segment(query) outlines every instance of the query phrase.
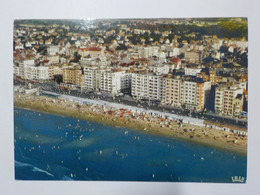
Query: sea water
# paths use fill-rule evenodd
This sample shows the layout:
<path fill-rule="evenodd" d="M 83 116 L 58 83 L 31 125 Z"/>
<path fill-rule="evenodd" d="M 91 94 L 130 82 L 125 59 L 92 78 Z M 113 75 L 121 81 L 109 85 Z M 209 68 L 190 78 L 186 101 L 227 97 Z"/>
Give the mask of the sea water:
<path fill-rule="evenodd" d="M 15 179 L 22 180 L 82 180 L 105 181 L 161 181 L 184 182 L 232 182 L 232 176 L 246 180 L 246 166 L 247 160 L 245 156 L 226 151 L 181 140 L 156 135 L 152 135 L 146 132 L 137 131 L 124 128 L 118 128 L 88 121 L 27 110 L 23 109 L 15 108 L 14 113 Z"/>

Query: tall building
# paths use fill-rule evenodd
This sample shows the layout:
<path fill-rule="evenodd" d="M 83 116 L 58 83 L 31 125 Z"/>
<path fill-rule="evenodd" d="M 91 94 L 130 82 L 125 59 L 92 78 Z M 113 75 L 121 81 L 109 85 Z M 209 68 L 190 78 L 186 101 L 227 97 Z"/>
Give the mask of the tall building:
<path fill-rule="evenodd" d="M 232 116 L 236 116 L 236 117 L 240 116 L 243 106 L 243 88 L 240 87 L 236 85 L 232 86 L 221 86 L 216 88 L 215 95 L 215 112 L 219 114 Z"/>
<path fill-rule="evenodd" d="M 84 88 L 87 90 L 93 90 L 100 91 L 112 94 L 117 94 L 121 92 L 126 92 L 130 90 L 131 82 L 131 76 L 130 74 L 123 71 L 107 69 L 100 69 L 96 67 L 87 67 L 87 65 L 84 69 Z"/>
<path fill-rule="evenodd" d="M 40 80 L 42 81 L 43 80 L 48 80 L 49 78 L 48 67 L 44 66 L 38 66 L 37 69 L 37 78 L 35 79 Z"/>
<path fill-rule="evenodd" d="M 181 102 L 180 100 L 181 96 L 180 93 L 181 81 L 180 79 L 168 78 L 166 76 L 165 81 L 165 88 L 164 99 L 164 103 L 170 105 L 177 107 L 179 107 L 181 106 Z"/>
<path fill-rule="evenodd" d="M 211 88 L 210 82 L 203 82 L 187 81 L 183 80 L 180 78 L 165 78 L 164 102 L 164 103 L 172 106 L 179 107 L 183 106 L 187 109 L 194 110 L 203 110 L 209 98 L 209 92 Z"/>
<path fill-rule="evenodd" d="M 99 82 L 98 76 L 98 72 L 97 67 L 84 67 L 84 83 L 83 85 L 86 90 L 96 90 L 98 85 L 97 82 Z"/>
<path fill-rule="evenodd" d="M 211 86 L 210 82 L 202 82 L 188 81 L 185 81 L 181 82 L 181 94 L 180 98 L 182 102 L 182 105 L 184 105 L 186 109 L 195 110 L 200 110 L 204 109 L 205 106 L 208 101 L 209 97 L 209 93 L 211 88 Z"/>
<path fill-rule="evenodd" d="M 212 85 L 215 85 L 223 81 L 222 76 L 218 76 L 216 72 L 216 70 L 209 70 L 210 77 L 210 81 Z"/>
<path fill-rule="evenodd" d="M 106 92 L 107 93 L 116 94 L 121 92 L 121 87 L 125 87 L 122 85 L 121 84 L 121 78 L 125 76 L 125 71 L 119 71 L 117 72 L 113 71 L 109 71 L 105 70 L 107 71 L 100 71 L 100 83 L 99 87 L 100 91 Z"/>
<path fill-rule="evenodd" d="M 18 76 L 20 76 L 24 78 L 24 79 L 33 80 L 48 80 L 49 78 L 48 67 L 44 66 L 36 66 L 35 61 L 36 60 L 25 60 L 19 64 L 19 70 L 17 70 Z"/>
<path fill-rule="evenodd" d="M 48 65 L 48 70 L 49 78 L 52 79 L 53 79 L 55 75 L 63 75 L 63 71 L 62 67 L 53 65 L 49 66 Z"/>
<path fill-rule="evenodd" d="M 67 67 L 63 69 L 63 83 L 72 84 L 72 85 L 81 86 L 83 85 L 83 76 L 82 72 L 81 67 L 77 65 L 78 66 L 71 67 Z"/>
<path fill-rule="evenodd" d="M 131 94 L 134 98 L 138 99 L 142 99 L 157 100 L 162 101 L 163 99 L 164 83 L 164 79 L 163 77 L 158 75 L 150 74 L 144 73 L 146 74 L 138 73 L 133 73 L 132 75 L 132 79 Z"/>
<path fill-rule="evenodd" d="M 148 99 L 149 97 L 149 75 L 147 74 L 141 74 L 133 73 L 132 76 L 131 94 L 134 98 L 141 99 Z"/>

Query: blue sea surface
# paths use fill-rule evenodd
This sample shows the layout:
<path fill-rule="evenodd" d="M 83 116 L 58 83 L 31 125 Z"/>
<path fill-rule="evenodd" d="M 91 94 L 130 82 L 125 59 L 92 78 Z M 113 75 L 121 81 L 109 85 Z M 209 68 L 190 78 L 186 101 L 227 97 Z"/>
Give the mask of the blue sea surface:
<path fill-rule="evenodd" d="M 119 128 L 73 118 L 54 115 L 17 108 L 14 108 L 14 115 L 15 179 L 22 180 L 82 180 L 105 181 L 162 181 L 185 182 L 232 182 L 232 177 L 236 177 L 246 178 L 246 168 L 247 160 L 246 156 L 241 155 L 185 141 L 128 129 L 124 128 Z"/>

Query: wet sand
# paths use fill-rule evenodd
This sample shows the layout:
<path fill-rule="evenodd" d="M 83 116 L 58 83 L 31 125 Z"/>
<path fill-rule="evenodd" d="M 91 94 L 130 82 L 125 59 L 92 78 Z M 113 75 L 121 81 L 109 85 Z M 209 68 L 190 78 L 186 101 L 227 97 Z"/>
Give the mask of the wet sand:
<path fill-rule="evenodd" d="M 106 107 L 91 105 L 81 104 L 74 102 L 67 101 L 63 99 L 55 99 L 44 96 L 22 95 L 24 94 L 14 93 L 14 106 L 22 108 L 35 110 L 37 111 L 60 115 L 96 122 L 117 127 L 123 127 L 163 136 L 173 137 L 199 144 L 206 145 L 225 150 L 245 155 L 247 154 L 247 136 L 240 136 L 231 132 L 221 131 L 216 129 L 187 124 L 180 125 L 178 121 L 166 119 L 149 115 L 133 113 L 126 110 L 117 110 Z"/>

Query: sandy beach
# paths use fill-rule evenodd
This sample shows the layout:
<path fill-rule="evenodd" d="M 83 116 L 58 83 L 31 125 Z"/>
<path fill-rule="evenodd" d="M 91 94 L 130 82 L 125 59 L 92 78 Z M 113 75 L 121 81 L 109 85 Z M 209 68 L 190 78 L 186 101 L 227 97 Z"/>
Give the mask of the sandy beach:
<path fill-rule="evenodd" d="M 119 127 L 123 127 L 163 136 L 178 138 L 199 144 L 206 145 L 225 150 L 245 155 L 247 154 L 247 135 L 240 135 L 230 132 L 222 131 L 212 128 L 193 125 L 184 123 L 180 124 L 178 120 L 166 119 L 162 117 L 154 116 L 149 114 L 135 113 L 123 108 L 119 109 L 111 108 L 107 106 L 91 105 L 83 104 L 70 101 L 64 99 L 54 98 L 43 96 L 26 95 L 18 93 L 14 93 L 14 106 L 22 108 L 35 110 L 37 111 L 60 115 L 82 119 Z"/>

